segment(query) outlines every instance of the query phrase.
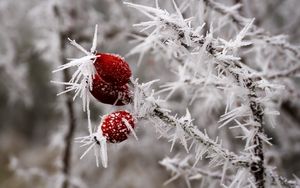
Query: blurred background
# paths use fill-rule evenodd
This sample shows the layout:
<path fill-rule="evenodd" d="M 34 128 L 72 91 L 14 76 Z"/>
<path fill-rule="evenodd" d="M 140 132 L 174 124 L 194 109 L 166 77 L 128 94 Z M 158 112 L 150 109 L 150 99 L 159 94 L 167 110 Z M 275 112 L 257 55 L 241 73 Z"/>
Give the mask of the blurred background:
<path fill-rule="evenodd" d="M 137 44 L 133 42 L 133 34 L 140 32 L 131 25 L 141 21 L 145 18 L 134 10 L 127 7 L 119 0 L 28 0 L 24 1 L 16 0 L 0 0 L 0 188 L 40 188 L 49 187 L 53 188 L 60 187 L 63 178 L 61 171 L 64 152 L 64 137 L 68 129 L 68 113 L 65 96 L 55 96 L 64 89 L 50 83 L 51 80 L 63 80 L 64 75 L 60 73 L 53 74 L 52 70 L 66 61 L 67 57 L 80 57 L 84 54 L 68 44 L 67 37 L 74 39 L 88 50 L 91 45 L 95 24 L 99 24 L 98 41 L 98 51 L 114 53 L 124 56 Z M 108 153 L 109 157 L 108 168 L 97 168 L 92 153 L 80 161 L 79 158 L 84 150 L 74 143 L 72 151 L 71 174 L 71 187 L 85 187 L 94 188 L 99 187 L 121 188 L 186 187 L 184 179 L 179 179 L 165 186 L 162 184 L 172 176 L 158 162 L 166 156 L 172 156 L 182 150 L 181 146 L 176 147 L 173 154 L 169 152 L 171 144 L 167 140 L 159 139 L 149 122 L 139 122 L 137 131 L 139 142 L 132 138 L 121 144 L 110 145 Z M 243 0 L 223 0 L 219 2 L 229 5 L 242 2 L 241 14 L 250 18 L 256 17 L 255 24 L 267 30 L 272 34 L 287 34 L 291 43 L 296 44 L 300 43 L 300 0 L 255 0 L 251 1 Z M 268 159 L 278 167 L 281 174 L 290 178 L 294 175 L 300 176 L 300 106 L 298 98 L 293 101 L 284 101 L 281 107 L 284 118 L 280 118 L 276 131 L 268 130 L 268 134 L 273 138 L 274 148 L 267 153 Z M 150 53 L 145 55 L 140 67 L 137 67 L 138 56 L 131 56 L 126 59 L 133 71 L 133 76 L 139 78 L 140 82 L 146 82 L 154 79 L 171 80 L 173 74 L 166 74 L 167 70 L 156 55 Z M 75 137 L 87 135 L 87 119 L 81 108 L 81 102 L 78 98 L 73 104 L 76 124 Z M 113 110 L 118 108 L 92 101 L 92 119 L 95 126 L 100 123 L 101 116 Z M 179 107 L 181 95 L 175 95 L 169 103 L 173 110 L 180 113 L 185 111 Z M 172 12 L 174 11 L 171 0 L 160 0 L 160 6 Z M 133 2 L 151 6 L 155 5 L 155 0 L 129 0 Z M 210 134 L 214 136 L 224 134 L 214 128 L 208 128 Z M 210 22 L 209 15 L 211 10 L 207 9 L 205 21 Z M 188 2 L 194 3 L 202 0 L 184 0 L 177 3 Z M 237 141 L 232 141 L 231 149 L 236 151 L 235 145 Z M 217 118 L 223 111 L 214 111 Z M 200 182 L 195 181 L 195 186 Z M 187 15 L 192 14 L 187 11 Z"/>

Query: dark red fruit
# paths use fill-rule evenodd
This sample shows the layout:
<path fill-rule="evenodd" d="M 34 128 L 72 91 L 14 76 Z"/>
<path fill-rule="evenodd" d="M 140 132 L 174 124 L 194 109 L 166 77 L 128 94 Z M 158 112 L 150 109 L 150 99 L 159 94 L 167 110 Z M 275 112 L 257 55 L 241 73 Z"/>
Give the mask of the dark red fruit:
<path fill-rule="evenodd" d="M 128 84 L 127 84 L 120 86 L 110 84 L 101 79 L 101 77 L 97 74 L 96 74 L 93 80 L 92 88 L 91 93 L 97 100 L 103 103 L 108 104 L 120 106 L 130 103 L 132 94 L 129 88 Z"/>
<path fill-rule="evenodd" d="M 104 53 L 100 53 L 96 54 L 101 56 L 97 58 L 94 64 L 95 67 L 97 72 L 104 81 L 111 84 L 121 86 L 128 83 L 132 73 L 128 64 L 124 59 L 119 56 L 114 54 Z"/>
<path fill-rule="evenodd" d="M 130 130 L 127 126 L 131 126 L 133 130 L 135 126 L 135 121 L 133 116 L 128 111 L 120 110 L 122 111 L 117 111 L 109 114 L 103 117 L 101 124 L 100 124 L 103 136 L 110 142 L 113 143 L 118 143 L 123 141 L 127 139 L 131 131 Z M 126 127 L 125 121 L 127 121 L 127 125 Z"/>

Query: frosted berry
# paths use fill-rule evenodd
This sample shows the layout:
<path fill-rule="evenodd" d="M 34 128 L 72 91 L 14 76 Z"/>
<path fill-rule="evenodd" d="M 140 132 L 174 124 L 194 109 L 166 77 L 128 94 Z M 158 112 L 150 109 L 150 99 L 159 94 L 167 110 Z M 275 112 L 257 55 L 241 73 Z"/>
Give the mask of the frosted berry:
<path fill-rule="evenodd" d="M 133 116 L 127 111 L 122 110 L 120 111 L 116 111 L 107 115 L 103 117 L 101 124 L 100 124 L 103 136 L 107 139 L 108 142 L 114 143 L 118 143 L 123 141 L 127 139 L 129 134 L 131 133 L 131 129 L 133 130 L 135 126 L 135 121 Z"/>
<path fill-rule="evenodd" d="M 128 64 L 124 59 L 119 56 L 114 54 L 104 53 L 99 53 L 96 55 L 100 55 L 96 60 L 94 64 L 95 67 L 97 72 L 105 82 L 121 86 L 128 83 L 132 73 Z"/>
<path fill-rule="evenodd" d="M 131 95 L 132 95 L 130 90 L 128 84 L 127 84 L 120 86 L 110 84 L 106 82 L 97 74 L 95 74 L 95 76 L 93 80 L 91 94 L 99 101 L 103 103 L 108 104 L 120 106 L 130 103 L 131 99 Z"/>

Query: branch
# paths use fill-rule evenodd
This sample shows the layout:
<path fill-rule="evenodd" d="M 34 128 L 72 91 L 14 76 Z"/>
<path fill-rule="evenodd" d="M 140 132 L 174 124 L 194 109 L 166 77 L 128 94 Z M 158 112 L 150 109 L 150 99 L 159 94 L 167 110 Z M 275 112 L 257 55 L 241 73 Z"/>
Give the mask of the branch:
<path fill-rule="evenodd" d="M 262 105 L 260 103 L 256 102 L 258 97 L 256 93 L 256 84 L 250 79 L 248 79 L 246 83 L 246 87 L 248 88 L 250 92 L 248 96 L 250 101 L 250 106 L 254 119 L 254 121 L 258 123 L 260 125 L 254 129 L 256 129 L 256 133 L 253 140 L 253 145 L 255 145 L 254 150 L 254 155 L 258 160 L 253 162 L 251 165 L 250 170 L 253 175 L 254 175 L 256 184 L 258 188 L 264 188 L 265 179 L 264 176 L 265 176 L 264 171 L 265 171 L 264 162 L 263 141 L 259 135 L 264 134 L 263 125 L 264 125 L 263 120 L 263 116 L 264 114 Z"/>
<path fill-rule="evenodd" d="M 172 177 L 163 184 L 166 185 L 171 182 L 175 180 L 181 176 L 185 178 L 188 187 L 191 187 L 190 184 L 189 180 L 193 180 L 202 179 L 203 176 L 206 177 L 220 181 L 229 179 L 226 177 L 222 178 L 222 174 L 218 173 L 219 172 L 212 172 L 200 169 L 193 166 L 190 163 L 191 156 L 188 156 L 182 159 L 177 156 L 176 156 L 172 158 L 166 157 L 158 163 L 163 166 L 168 170 L 171 171 Z"/>
<path fill-rule="evenodd" d="M 217 76 L 223 77 L 234 78 L 233 82 L 241 89 L 242 93 L 234 93 L 241 98 L 239 102 L 248 107 L 250 111 L 250 115 L 244 114 L 238 115 L 227 113 L 229 117 L 225 118 L 225 124 L 243 115 L 248 117 L 248 123 L 254 127 L 252 131 L 253 135 L 249 135 L 248 141 L 252 142 L 251 149 L 249 153 L 252 157 L 251 163 L 246 165 L 242 162 L 242 167 L 250 167 L 250 172 L 254 175 L 256 187 L 264 188 L 265 178 L 264 156 L 263 149 L 263 141 L 269 142 L 265 137 L 263 128 L 264 124 L 264 108 L 261 101 L 269 99 L 268 96 L 259 96 L 257 92 L 262 88 L 273 87 L 263 78 L 254 80 L 249 77 L 257 72 L 239 61 L 240 57 L 235 57 L 231 52 L 243 46 L 251 44 L 243 40 L 251 26 L 252 22 L 243 25 L 245 26 L 236 37 L 234 41 L 226 41 L 223 39 L 214 39 L 211 32 L 205 37 L 197 35 L 198 29 L 194 30 L 189 23 L 188 19 L 184 19 L 173 0 L 176 11 L 174 14 L 170 14 L 158 8 L 146 7 L 146 6 L 127 3 L 126 4 L 140 11 L 150 18 L 152 21 L 136 24 L 136 26 L 141 26 L 148 29 L 155 26 L 155 28 L 145 40 L 145 42 L 132 49 L 131 53 L 136 53 L 140 51 L 145 52 L 146 50 L 158 48 L 160 50 L 164 50 L 168 55 L 177 53 L 179 59 L 188 59 L 191 53 L 200 53 L 204 51 L 212 57 L 217 68 L 222 69 Z M 232 159 L 230 154 L 228 158 L 226 151 L 207 140 L 195 130 L 193 125 L 189 123 L 183 123 L 175 118 L 170 117 L 168 113 L 163 111 L 157 106 L 152 112 L 167 124 L 177 128 L 179 127 L 183 129 L 185 133 L 205 146 L 206 146 L 215 153 L 220 154 L 223 158 Z M 237 16 L 233 18 L 237 21 L 240 21 L 244 18 Z M 183 139 L 181 134 L 181 141 L 185 146 Z M 225 7 L 219 7 L 220 9 Z M 185 64 L 191 64 L 189 62 Z M 262 85 L 260 82 L 264 82 Z M 246 108 L 240 108 L 244 110 Z"/>
<path fill-rule="evenodd" d="M 277 185 L 279 181 L 279 183 L 283 186 L 290 188 L 291 187 L 296 187 L 297 183 L 293 181 L 287 180 L 286 178 L 279 176 L 273 171 L 264 171 L 264 168 L 261 168 L 262 162 L 263 160 L 259 158 L 263 148 L 259 148 L 255 150 L 257 154 L 259 159 L 255 160 L 248 158 L 239 156 L 233 153 L 222 147 L 222 145 L 211 139 L 210 139 L 206 133 L 199 130 L 196 125 L 194 125 L 187 121 L 181 121 L 176 117 L 170 115 L 170 110 L 160 107 L 153 97 L 146 92 L 143 85 L 139 85 L 137 82 L 133 81 L 132 83 L 135 90 L 134 105 L 137 110 L 135 110 L 135 116 L 141 119 L 147 119 L 158 118 L 165 123 L 166 127 L 173 127 L 171 128 L 181 127 L 184 132 L 197 143 L 206 151 L 201 153 L 203 156 L 206 152 L 207 158 L 208 158 L 215 163 L 220 164 L 220 157 L 223 161 L 228 161 L 232 165 L 238 168 L 250 169 L 254 175 L 257 175 L 256 179 L 261 180 L 262 176 L 266 176 L 270 178 L 273 185 Z M 154 120 L 151 121 L 155 123 L 161 128 L 161 123 Z M 254 110 L 258 118 L 260 116 L 259 110 Z M 212 177 L 219 179 L 219 175 Z M 205 173 L 199 172 L 200 174 L 205 175 Z M 214 156 L 216 158 L 210 158 L 210 156 Z M 264 180 L 260 182 L 261 184 Z"/>
<path fill-rule="evenodd" d="M 299 64 L 297 65 L 296 65 L 290 69 L 289 70 L 285 70 L 271 74 L 267 74 L 263 75 L 262 76 L 267 79 L 272 80 L 280 78 L 285 78 L 292 77 L 296 75 L 300 72 L 300 64 Z"/>
<path fill-rule="evenodd" d="M 76 122 L 72 95 L 69 92 L 66 96 L 65 105 L 66 109 L 68 126 L 65 135 L 64 139 L 65 147 L 63 152 L 62 161 L 63 165 L 62 166 L 62 172 L 64 176 L 64 180 L 62 184 L 62 188 L 68 188 L 69 186 L 69 179 L 71 168 L 71 163 L 72 147 L 73 139 L 76 127 Z M 62 66 L 66 64 L 67 63 L 67 59 L 64 55 L 65 49 L 66 48 L 65 43 L 66 45 L 65 38 L 66 40 L 68 33 L 69 35 L 69 31 L 65 31 L 65 32 L 60 31 L 59 33 L 60 45 L 60 49 L 61 55 L 60 59 L 61 63 Z M 70 73 L 69 75 L 69 70 L 65 69 L 64 71 L 63 69 L 63 74 L 64 82 L 68 82 L 71 78 Z M 60 20 L 61 19 L 59 7 L 55 6 L 53 8 L 54 13 L 58 20 Z"/>
<path fill-rule="evenodd" d="M 288 188 L 296 188 L 300 185 L 295 181 L 292 181 L 287 179 L 287 178 L 280 176 L 274 172 L 272 170 L 271 172 L 267 172 L 266 175 L 267 176 L 271 178 L 271 181 L 273 185 L 282 185 Z"/>
<path fill-rule="evenodd" d="M 214 141 L 208 138 L 208 136 L 204 133 L 197 129 L 195 125 L 188 125 L 177 121 L 176 118 L 161 110 L 159 106 L 154 109 L 153 114 L 153 115 L 158 117 L 163 121 L 169 125 L 175 127 L 179 125 L 185 132 L 187 134 L 194 139 L 199 143 L 210 149 L 210 152 L 215 153 L 219 155 L 224 159 L 228 159 L 228 160 L 232 165 L 242 167 L 248 167 L 250 166 L 248 160 L 242 160 L 236 155 L 234 153 L 227 150 L 222 147 Z"/>
<path fill-rule="evenodd" d="M 267 43 L 280 48 L 284 50 L 286 50 L 292 53 L 295 58 L 295 59 L 300 60 L 300 52 L 299 47 L 295 46 L 291 44 L 286 41 L 282 42 L 273 42 L 272 38 L 268 32 L 263 29 L 253 25 L 252 27 L 252 31 L 253 31 L 257 34 L 252 36 L 253 37 L 257 37 L 257 39 L 261 39 Z M 228 11 L 230 8 L 223 5 L 214 1 L 215 0 L 203 0 L 204 3 L 209 7 L 222 15 L 228 15 L 237 26 L 241 29 L 246 26 L 248 22 L 249 24 L 249 18 L 244 17 L 241 15 L 236 11 Z"/>
<path fill-rule="evenodd" d="M 199 130 L 196 125 L 192 124 L 190 118 L 190 116 L 187 112 L 187 116 L 179 119 L 169 114 L 170 110 L 165 109 L 160 106 L 158 100 L 154 99 L 153 94 L 147 94 L 147 88 L 153 83 L 147 83 L 145 88 L 145 84 L 140 85 L 135 81 L 131 80 L 134 87 L 134 97 L 133 101 L 135 118 L 143 119 L 147 118 L 156 124 L 161 130 L 163 126 L 161 122 L 156 120 L 155 118 L 159 118 L 167 127 L 176 128 L 181 128 L 184 132 L 188 136 L 194 140 L 192 141 L 201 145 L 203 149 L 203 154 L 202 152 L 200 158 L 206 153 L 220 159 L 218 160 L 229 161 L 233 165 L 239 167 L 250 167 L 250 163 L 251 159 L 244 157 L 240 157 L 233 153 L 222 147 L 222 144 L 209 138 L 206 133 Z M 183 139 L 181 144 L 185 145 Z M 170 130 L 164 131 L 166 132 Z"/>

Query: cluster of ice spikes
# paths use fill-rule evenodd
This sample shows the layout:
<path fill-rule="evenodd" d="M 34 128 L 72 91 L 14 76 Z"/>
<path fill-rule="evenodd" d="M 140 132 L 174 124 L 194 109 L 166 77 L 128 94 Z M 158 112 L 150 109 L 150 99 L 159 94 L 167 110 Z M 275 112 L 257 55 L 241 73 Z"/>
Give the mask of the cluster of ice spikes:
<path fill-rule="evenodd" d="M 62 85 L 66 87 L 66 90 L 58 94 L 59 95 L 70 92 L 74 92 L 73 101 L 78 96 L 82 99 L 83 111 L 87 111 L 89 135 L 88 136 L 76 138 L 76 141 L 83 145 L 80 147 L 88 147 L 81 157 L 82 158 L 93 148 L 96 159 L 96 163 L 99 167 L 99 158 L 101 158 L 103 167 L 107 167 L 107 142 L 114 143 L 122 142 L 127 139 L 129 134 L 132 133 L 137 138 L 134 131 L 135 123 L 135 119 L 130 112 L 124 110 L 116 111 L 102 117 L 100 124 L 97 129 L 93 131 L 90 115 L 90 100 L 91 95 L 100 102 L 106 104 L 121 106 L 128 104 L 132 101 L 132 94 L 129 87 L 129 83 L 131 75 L 131 71 L 127 62 L 121 57 L 119 55 L 107 53 L 97 53 L 96 49 L 97 45 L 97 32 L 98 28 L 96 24 L 92 47 L 89 52 L 73 40 L 69 39 L 70 43 L 85 54 L 85 56 L 77 59 L 72 59 L 67 63 L 60 66 L 55 70 L 53 72 L 63 71 L 72 67 L 76 67 L 76 70 L 69 81 L 62 82 L 58 81 L 52 81 L 53 83 Z M 100 150 L 100 156 L 99 154 L 98 147 Z"/>
<path fill-rule="evenodd" d="M 271 119 L 270 123 L 274 122 L 273 116 L 279 115 L 272 100 L 277 97 L 276 93 L 281 92 L 283 88 L 280 84 L 271 81 L 260 74 L 259 69 L 254 69 L 243 62 L 238 53 L 240 48 L 245 47 L 252 49 L 259 45 L 256 38 L 253 23 L 254 19 L 247 19 L 240 32 L 230 40 L 215 36 L 220 28 L 225 26 L 226 22 L 214 31 L 212 24 L 208 30 L 203 32 L 204 24 L 194 27 L 193 18 L 183 18 L 184 1 L 180 7 L 172 0 L 176 13 L 171 13 L 159 7 L 157 0 L 156 7 L 152 7 L 126 2 L 125 4 L 139 11 L 150 19 L 133 26 L 140 27 L 141 36 L 136 36 L 140 43 L 128 53 L 131 54 L 140 54 L 140 60 L 148 50 L 160 56 L 166 61 L 166 66 L 178 76 L 177 80 L 163 85 L 163 92 L 169 91 L 167 99 L 177 90 L 183 90 L 191 104 L 197 100 L 206 102 L 201 103 L 204 112 L 216 106 L 220 108 L 225 105 L 225 113 L 218 120 L 219 128 L 227 126 L 238 131 L 238 137 L 245 141 L 244 150 L 239 156 L 227 151 L 219 140 L 214 141 L 209 138 L 206 132 L 202 133 L 191 123 L 189 113 L 182 119 L 172 116 L 166 111 L 162 112 L 158 104 L 153 111 L 151 119 L 160 133 L 169 138 L 174 142 L 178 137 L 188 152 L 193 145 L 196 150 L 195 161 L 199 161 L 204 155 L 208 157 L 212 166 L 220 166 L 226 171 L 228 162 L 237 167 L 234 171 L 235 176 L 230 183 L 229 187 L 264 187 L 264 183 L 270 179 L 277 180 L 265 172 L 266 167 L 264 163 L 263 142 L 272 145 L 264 132 L 264 127 L 267 122 L 267 118 Z M 285 76 L 294 72 L 300 68 L 297 66 L 286 73 L 281 73 Z M 284 182 L 278 181 L 274 183 L 283 186 Z M 143 104 L 147 107 L 151 102 Z M 191 139 L 191 146 L 187 147 Z M 208 117 L 213 114 L 207 113 Z M 253 176 L 247 177 L 248 173 Z M 173 129 L 169 128 L 171 124 Z M 204 2 L 212 2 L 208 0 Z"/>

